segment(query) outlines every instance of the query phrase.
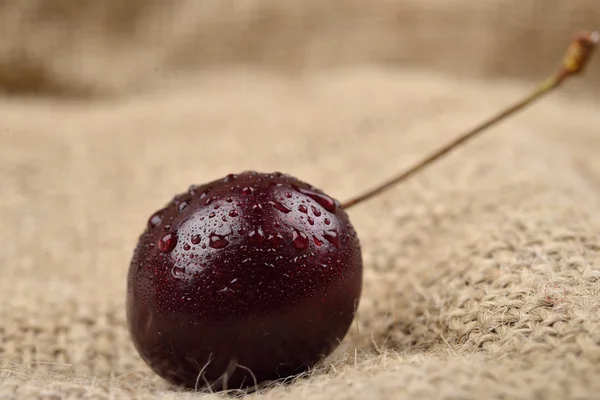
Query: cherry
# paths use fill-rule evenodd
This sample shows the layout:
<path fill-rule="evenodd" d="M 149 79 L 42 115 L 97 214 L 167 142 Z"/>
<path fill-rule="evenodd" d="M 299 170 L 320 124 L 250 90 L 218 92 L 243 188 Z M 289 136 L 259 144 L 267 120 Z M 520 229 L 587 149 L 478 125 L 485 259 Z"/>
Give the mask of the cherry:
<path fill-rule="evenodd" d="M 374 196 L 403 181 L 506 117 L 522 109 L 561 84 L 565 79 L 582 72 L 600 36 L 597 32 L 584 32 L 574 38 L 557 74 L 547 79 L 528 96 L 425 158 L 405 172 L 342 204 L 312 186 L 288 175 L 248 172 L 192 187 L 150 217 L 145 231 L 139 239 L 129 269 L 127 284 L 127 318 L 131 338 L 140 355 L 156 373 L 174 384 L 196 388 L 208 386 L 213 390 L 250 387 L 268 380 L 284 378 L 310 368 L 336 348 L 348 331 L 361 296 L 363 267 L 359 240 L 345 210 Z"/>
<path fill-rule="evenodd" d="M 267 380 L 283 378 L 311 367 L 335 348 L 348 332 L 360 297 L 362 284 L 362 261 L 359 241 L 346 213 L 335 200 L 313 187 L 288 175 L 247 172 L 194 187 L 176 197 L 164 208 L 151 217 L 134 253 L 128 276 L 127 309 L 131 338 L 141 356 L 156 373 L 175 384 L 190 387 L 203 387 L 207 382 L 214 388 L 243 388 Z"/>

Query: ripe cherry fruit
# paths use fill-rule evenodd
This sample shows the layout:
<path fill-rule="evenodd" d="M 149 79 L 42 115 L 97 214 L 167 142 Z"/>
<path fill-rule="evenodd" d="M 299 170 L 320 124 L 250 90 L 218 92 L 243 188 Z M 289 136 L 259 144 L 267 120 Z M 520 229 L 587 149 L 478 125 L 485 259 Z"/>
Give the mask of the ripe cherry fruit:
<path fill-rule="evenodd" d="M 166 207 L 152 216 L 134 254 L 129 273 L 127 308 L 132 339 L 143 359 L 161 376 L 176 384 L 192 387 L 203 387 L 207 382 L 214 388 L 240 388 L 264 381 L 289 376 L 310 367 L 333 350 L 344 337 L 352 321 L 360 298 L 362 281 L 362 262 L 359 241 L 346 213 L 338 202 L 311 186 L 287 175 L 247 172 L 191 188 L 188 192 L 175 197 Z"/>
<path fill-rule="evenodd" d="M 376 195 L 411 176 L 463 143 L 557 87 L 567 78 L 581 73 L 600 35 L 586 32 L 576 36 L 569 48 L 561 69 L 524 99 L 466 133 L 398 176 L 342 205 L 319 190 L 288 175 L 247 172 L 191 188 L 149 218 L 147 229 L 140 238 L 129 268 L 127 298 L 127 316 L 131 338 L 140 355 L 156 373 L 174 384 L 195 388 L 208 387 L 214 390 L 250 387 L 268 380 L 284 378 L 310 368 L 334 349 L 347 333 L 360 299 L 363 268 L 359 241 L 345 210 Z"/>

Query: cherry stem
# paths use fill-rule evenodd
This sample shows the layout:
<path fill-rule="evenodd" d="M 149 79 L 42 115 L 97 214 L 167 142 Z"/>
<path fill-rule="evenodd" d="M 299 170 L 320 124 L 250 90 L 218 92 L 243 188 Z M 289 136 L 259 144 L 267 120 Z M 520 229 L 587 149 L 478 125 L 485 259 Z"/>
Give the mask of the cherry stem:
<path fill-rule="evenodd" d="M 502 120 L 523 109 L 562 84 L 569 77 L 580 74 L 585 68 L 591 56 L 596 45 L 600 40 L 600 32 L 583 32 L 576 35 L 571 42 L 563 59 L 562 65 L 556 74 L 546 79 L 528 95 L 513 105 L 508 107 L 491 118 L 463 134 L 400 174 L 374 188 L 344 202 L 342 208 L 347 209 L 379 194 L 393 186 L 407 179 L 451 151 Z"/>

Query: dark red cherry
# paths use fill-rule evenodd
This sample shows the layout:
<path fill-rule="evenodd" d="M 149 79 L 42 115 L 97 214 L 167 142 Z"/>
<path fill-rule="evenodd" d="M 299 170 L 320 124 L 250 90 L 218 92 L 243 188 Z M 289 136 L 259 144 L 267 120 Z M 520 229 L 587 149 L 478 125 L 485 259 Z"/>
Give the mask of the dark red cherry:
<path fill-rule="evenodd" d="M 359 241 L 346 213 L 335 200 L 311 186 L 287 175 L 247 172 L 191 188 L 152 216 L 135 250 L 128 274 L 127 315 L 131 338 L 140 355 L 156 373 L 174 384 L 199 388 L 209 384 L 215 389 L 247 388 L 255 384 L 253 376 L 260 382 L 288 377 L 306 370 L 335 349 L 349 329 L 361 294 L 362 282 L 362 261 Z"/>

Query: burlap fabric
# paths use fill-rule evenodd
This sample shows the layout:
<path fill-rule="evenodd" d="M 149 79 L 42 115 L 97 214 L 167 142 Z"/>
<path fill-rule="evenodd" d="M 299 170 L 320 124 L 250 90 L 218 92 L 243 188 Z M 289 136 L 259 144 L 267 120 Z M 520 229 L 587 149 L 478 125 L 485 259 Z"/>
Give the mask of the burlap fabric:
<path fill-rule="evenodd" d="M 199 398 L 167 385 L 144 365 L 130 343 L 125 323 L 125 278 L 132 251 L 150 213 L 187 186 L 241 170 L 284 171 L 309 182 L 342 200 L 391 175 L 530 90 L 534 76 L 541 78 L 555 68 L 573 31 L 600 26 L 598 1 L 412 1 L 168 2 L 91 2 L 29 1 L 0 2 L 0 86 L 7 94 L 0 99 L 0 399 Z M 362 243 L 365 264 L 364 291 L 355 324 L 337 352 L 319 368 L 293 382 L 250 395 L 260 399 L 484 399 L 600 399 L 600 163 L 596 160 L 600 141 L 600 109 L 596 101 L 600 80 L 600 57 L 585 76 L 445 159 L 411 181 L 349 212 Z"/>

